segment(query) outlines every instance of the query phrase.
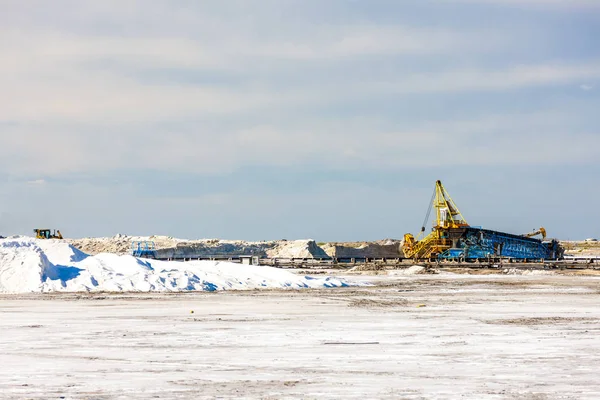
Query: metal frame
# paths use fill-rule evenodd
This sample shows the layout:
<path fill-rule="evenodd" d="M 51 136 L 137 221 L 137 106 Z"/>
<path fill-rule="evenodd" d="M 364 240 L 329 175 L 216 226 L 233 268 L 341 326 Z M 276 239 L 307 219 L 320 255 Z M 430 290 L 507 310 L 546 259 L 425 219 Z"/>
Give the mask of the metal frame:
<path fill-rule="evenodd" d="M 135 257 L 144 258 L 156 258 L 156 247 L 154 241 L 134 241 L 131 245 L 131 255 Z"/>
<path fill-rule="evenodd" d="M 468 260 L 492 258 L 509 258 L 521 260 L 547 259 L 559 259 L 562 255 L 562 249 L 556 240 L 543 242 L 531 237 L 540 234 L 545 238 L 546 230 L 542 227 L 537 231 L 523 235 L 516 235 L 469 226 L 466 220 L 439 179 L 435 186 L 434 193 L 421 232 L 416 238 L 410 233 L 404 235 L 403 251 L 406 258 L 412 258 L 417 260 L 436 259 Z M 436 208 L 436 217 L 431 232 L 422 238 L 432 208 Z"/>

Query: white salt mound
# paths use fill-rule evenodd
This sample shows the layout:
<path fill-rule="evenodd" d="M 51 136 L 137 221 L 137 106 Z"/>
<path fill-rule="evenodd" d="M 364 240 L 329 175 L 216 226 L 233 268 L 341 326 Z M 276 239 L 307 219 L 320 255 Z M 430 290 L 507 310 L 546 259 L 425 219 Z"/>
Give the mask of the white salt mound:
<path fill-rule="evenodd" d="M 73 292 L 104 291 L 161 292 L 194 290 L 198 291 L 239 290 L 261 288 L 316 288 L 350 286 L 346 281 L 330 277 L 317 278 L 296 275 L 287 271 L 270 267 L 244 265 L 226 262 L 203 261 L 187 262 L 167 262 L 143 259 L 106 253 L 90 256 L 63 241 L 53 240 L 40 240 L 22 237 L 18 238 L 0 240 L 0 293 L 50 292 L 55 291 Z"/>
<path fill-rule="evenodd" d="M 551 271 L 543 270 L 524 270 L 513 268 L 509 269 L 505 269 L 504 268 L 503 273 L 509 275 L 529 275 L 536 276 L 555 275 L 555 273 Z"/>
<path fill-rule="evenodd" d="M 411 275 L 417 275 L 424 274 L 428 273 L 427 268 L 417 265 L 416 265 L 411 266 L 411 267 L 399 270 L 389 272 L 388 275 L 396 276 Z"/>
<path fill-rule="evenodd" d="M 320 247 L 317 244 L 314 240 L 311 239 L 307 240 L 300 240 L 280 242 L 276 248 L 265 251 L 269 257 L 280 258 L 329 258 L 329 255 Z"/>

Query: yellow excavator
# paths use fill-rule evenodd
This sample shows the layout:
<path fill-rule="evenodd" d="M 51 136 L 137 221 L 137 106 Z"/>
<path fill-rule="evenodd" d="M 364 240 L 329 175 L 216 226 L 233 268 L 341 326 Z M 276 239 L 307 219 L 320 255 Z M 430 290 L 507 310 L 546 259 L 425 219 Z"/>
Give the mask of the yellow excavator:
<path fill-rule="evenodd" d="M 540 227 L 539 229 L 530 233 L 524 234 L 520 236 L 526 237 L 528 238 L 538 236 L 536 235 L 541 235 L 543 241 L 546 237 L 547 233 L 544 227 Z"/>
<path fill-rule="evenodd" d="M 56 230 L 52 231 L 49 229 L 34 229 L 34 233 L 35 233 L 37 239 L 63 239 L 63 237 L 60 231 L 61 230 Z"/>

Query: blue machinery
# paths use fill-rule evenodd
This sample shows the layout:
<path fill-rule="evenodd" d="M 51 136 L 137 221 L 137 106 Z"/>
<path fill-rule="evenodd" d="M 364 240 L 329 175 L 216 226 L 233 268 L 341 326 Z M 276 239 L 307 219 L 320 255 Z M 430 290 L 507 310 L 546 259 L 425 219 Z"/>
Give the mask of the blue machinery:
<path fill-rule="evenodd" d="M 420 233 L 415 237 L 409 233 L 405 234 L 402 249 L 406 258 L 411 258 L 417 260 L 486 260 L 506 258 L 518 260 L 546 260 L 562 258 L 564 251 L 556 240 L 545 240 L 546 231 L 543 227 L 537 231 L 522 235 L 517 235 L 484 229 L 469 225 L 440 181 L 438 180 Z M 436 215 L 431 232 L 425 235 L 425 226 L 433 209 Z M 537 235 L 542 235 L 542 240 L 532 237 Z"/>
<path fill-rule="evenodd" d="M 510 258 L 518 260 L 531 260 L 554 259 L 561 258 L 563 251 L 556 240 L 542 241 L 538 239 L 531 238 L 490 230 L 469 227 L 464 229 L 464 232 L 460 232 L 460 237 L 454 239 L 454 243 L 451 248 L 438 255 L 438 259 L 451 260 L 472 260 L 476 259 L 481 260 L 492 258 Z M 449 232 L 450 235 L 457 235 L 459 232 Z"/>
<path fill-rule="evenodd" d="M 151 241 L 133 241 L 131 249 L 131 255 L 135 257 L 146 258 L 156 258 L 156 250 L 155 243 Z"/>

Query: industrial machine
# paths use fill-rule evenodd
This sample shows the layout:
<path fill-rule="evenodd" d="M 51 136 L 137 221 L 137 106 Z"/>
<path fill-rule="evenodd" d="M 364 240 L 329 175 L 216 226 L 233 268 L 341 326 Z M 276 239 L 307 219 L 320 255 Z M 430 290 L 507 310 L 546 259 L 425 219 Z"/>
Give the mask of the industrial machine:
<path fill-rule="evenodd" d="M 132 241 L 131 254 L 132 256 L 140 258 L 149 258 L 156 259 L 156 250 L 155 243 L 151 241 Z"/>
<path fill-rule="evenodd" d="M 440 181 L 438 180 L 420 233 L 416 238 L 410 233 L 404 235 L 403 249 L 405 257 L 420 260 L 485 260 L 505 258 L 520 260 L 537 260 L 562 258 L 563 250 L 556 240 L 543 240 L 546 236 L 546 231 L 543 227 L 537 231 L 523 235 L 517 235 L 485 229 L 469 225 Z M 434 207 L 436 212 L 436 218 L 431 232 L 425 236 L 425 226 Z M 533 238 L 537 235 L 542 235 L 542 240 Z"/>
<path fill-rule="evenodd" d="M 61 230 L 56 230 L 52 231 L 49 229 L 34 229 L 34 233 L 35 233 L 37 239 L 63 239 L 63 237 L 60 231 Z"/>
<path fill-rule="evenodd" d="M 542 236 L 542 240 L 546 238 L 546 235 L 547 233 L 544 227 L 541 227 L 537 230 L 533 231 L 533 232 L 521 235 L 521 236 L 528 237 L 534 237 L 538 235 L 540 235 Z"/>

